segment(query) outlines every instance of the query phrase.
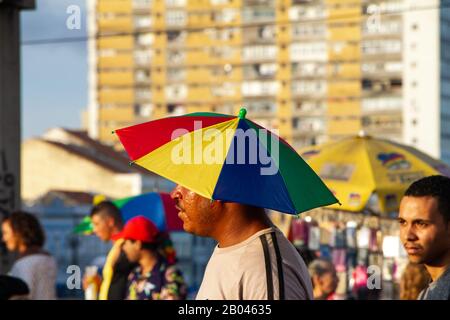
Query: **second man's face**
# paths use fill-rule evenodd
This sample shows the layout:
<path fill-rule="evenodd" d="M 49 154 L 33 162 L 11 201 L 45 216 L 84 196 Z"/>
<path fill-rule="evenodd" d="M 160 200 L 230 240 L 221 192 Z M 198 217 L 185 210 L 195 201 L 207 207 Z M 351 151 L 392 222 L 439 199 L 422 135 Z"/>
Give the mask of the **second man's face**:
<path fill-rule="evenodd" d="M 94 233 L 103 241 L 110 241 L 112 236 L 112 232 L 114 225 L 114 221 L 110 218 L 106 217 L 101 214 L 96 214 L 91 217 Z"/>
<path fill-rule="evenodd" d="M 437 199 L 432 197 L 419 197 L 405 196 L 401 201 L 398 220 L 400 227 L 400 237 L 411 262 L 416 263 L 423 263 L 429 265 L 439 264 L 441 259 L 450 248 L 450 232 L 448 223 L 445 223 L 443 215 L 439 212 Z"/>

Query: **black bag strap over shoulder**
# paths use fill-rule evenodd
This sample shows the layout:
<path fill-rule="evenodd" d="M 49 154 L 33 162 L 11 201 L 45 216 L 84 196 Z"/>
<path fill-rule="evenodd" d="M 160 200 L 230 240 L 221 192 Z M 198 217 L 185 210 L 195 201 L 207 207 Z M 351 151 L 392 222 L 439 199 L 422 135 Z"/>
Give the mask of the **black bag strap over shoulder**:
<path fill-rule="evenodd" d="M 261 243 L 263 248 L 265 264 L 266 274 L 268 300 L 274 300 L 274 292 L 272 272 L 272 267 L 270 254 L 270 250 L 266 236 L 266 233 L 260 236 Z M 271 232 L 271 235 L 276 257 L 279 287 L 279 300 L 285 300 L 284 279 L 282 261 L 281 253 L 279 247 L 275 232 Z"/>
<path fill-rule="evenodd" d="M 275 232 L 272 232 L 271 234 L 274 247 L 276 255 L 277 263 L 278 274 L 279 286 L 279 299 L 284 301 L 285 297 L 284 282 L 284 277 L 282 261 L 281 253 L 279 247 Z"/>
<path fill-rule="evenodd" d="M 274 292 L 272 274 L 272 268 L 271 264 L 270 253 L 268 243 L 264 233 L 263 235 L 260 236 L 260 240 L 263 248 L 265 264 L 266 273 L 267 289 L 267 296 L 268 300 L 274 300 Z"/>

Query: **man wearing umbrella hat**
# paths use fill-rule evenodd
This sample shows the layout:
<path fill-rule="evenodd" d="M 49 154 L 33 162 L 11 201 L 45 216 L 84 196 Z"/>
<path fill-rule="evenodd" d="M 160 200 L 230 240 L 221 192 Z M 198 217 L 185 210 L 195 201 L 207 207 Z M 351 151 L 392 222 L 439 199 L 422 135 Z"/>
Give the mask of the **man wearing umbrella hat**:
<path fill-rule="evenodd" d="M 312 299 L 312 286 L 306 265 L 296 250 L 279 229 L 274 226 L 266 215 L 264 209 L 232 202 L 211 201 L 179 185 L 172 191 L 172 196 L 179 211 L 179 216 L 183 221 L 183 227 L 188 232 L 201 236 L 214 238 L 218 243 L 208 263 L 202 283 L 197 296 L 197 300 L 240 300 L 287 299 L 308 300 Z"/>
<path fill-rule="evenodd" d="M 115 131 L 128 154 L 132 162 L 178 184 L 171 194 L 178 207 L 184 230 L 195 234 L 214 238 L 218 244 L 208 264 L 197 299 L 312 299 L 312 285 L 305 263 L 293 246 L 266 216 L 264 208 L 291 214 L 296 214 L 322 206 L 339 202 L 317 175 L 287 142 L 247 118 L 245 109 L 241 109 L 238 116 L 209 113 L 193 113 L 182 116 L 160 119 L 121 129 Z"/>

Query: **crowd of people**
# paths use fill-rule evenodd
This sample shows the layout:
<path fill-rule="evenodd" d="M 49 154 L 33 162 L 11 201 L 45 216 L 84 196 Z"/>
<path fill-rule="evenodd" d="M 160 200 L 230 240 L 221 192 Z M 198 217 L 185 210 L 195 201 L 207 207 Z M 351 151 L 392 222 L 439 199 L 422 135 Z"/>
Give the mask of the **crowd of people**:
<path fill-rule="evenodd" d="M 330 260 L 302 255 L 268 217 L 264 209 L 237 203 L 207 199 L 179 185 L 171 193 L 186 232 L 215 239 L 217 244 L 207 265 L 202 283 L 196 296 L 197 300 L 264 300 L 332 300 L 338 284 L 337 270 Z M 113 243 L 100 276 L 85 275 L 82 286 L 86 290 L 98 286 L 91 298 L 101 300 L 170 300 L 187 298 L 187 286 L 181 270 L 177 268 L 175 259 L 165 251 L 163 244 L 169 234 L 159 231 L 153 222 L 142 216 L 137 216 L 124 223 L 119 209 L 110 202 L 105 201 L 93 207 L 91 214 L 94 232 L 102 241 L 109 241 Z M 431 176 L 416 181 L 407 190 L 401 202 L 398 217 L 400 238 L 410 261 L 401 278 L 400 299 L 450 300 L 450 178 L 442 176 Z M 56 261 L 44 249 L 45 235 L 37 218 L 27 212 L 15 212 L 2 221 L 2 236 L 8 250 L 17 254 L 17 258 L 8 275 L 0 277 L 0 298 L 55 299 Z"/>

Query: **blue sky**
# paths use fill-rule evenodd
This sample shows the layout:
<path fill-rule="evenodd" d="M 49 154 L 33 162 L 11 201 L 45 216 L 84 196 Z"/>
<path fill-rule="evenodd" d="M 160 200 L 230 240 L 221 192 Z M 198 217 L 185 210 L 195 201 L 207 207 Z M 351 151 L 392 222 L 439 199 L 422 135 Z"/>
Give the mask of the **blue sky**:
<path fill-rule="evenodd" d="M 87 42 L 83 42 L 31 45 L 21 45 L 22 77 L 22 139 L 40 135 L 50 128 L 58 126 L 78 129 L 81 125 L 81 111 L 87 106 Z M 33 11 L 24 11 L 21 15 L 21 41 L 33 40 L 78 37 L 86 35 L 86 9 L 85 0 L 36 0 L 37 8 Z M 69 16 L 66 11 L 70 5 L 78 5 L 81 10 L 81 30 L 71 30 L 66 27 L 66 21 Z"/>

